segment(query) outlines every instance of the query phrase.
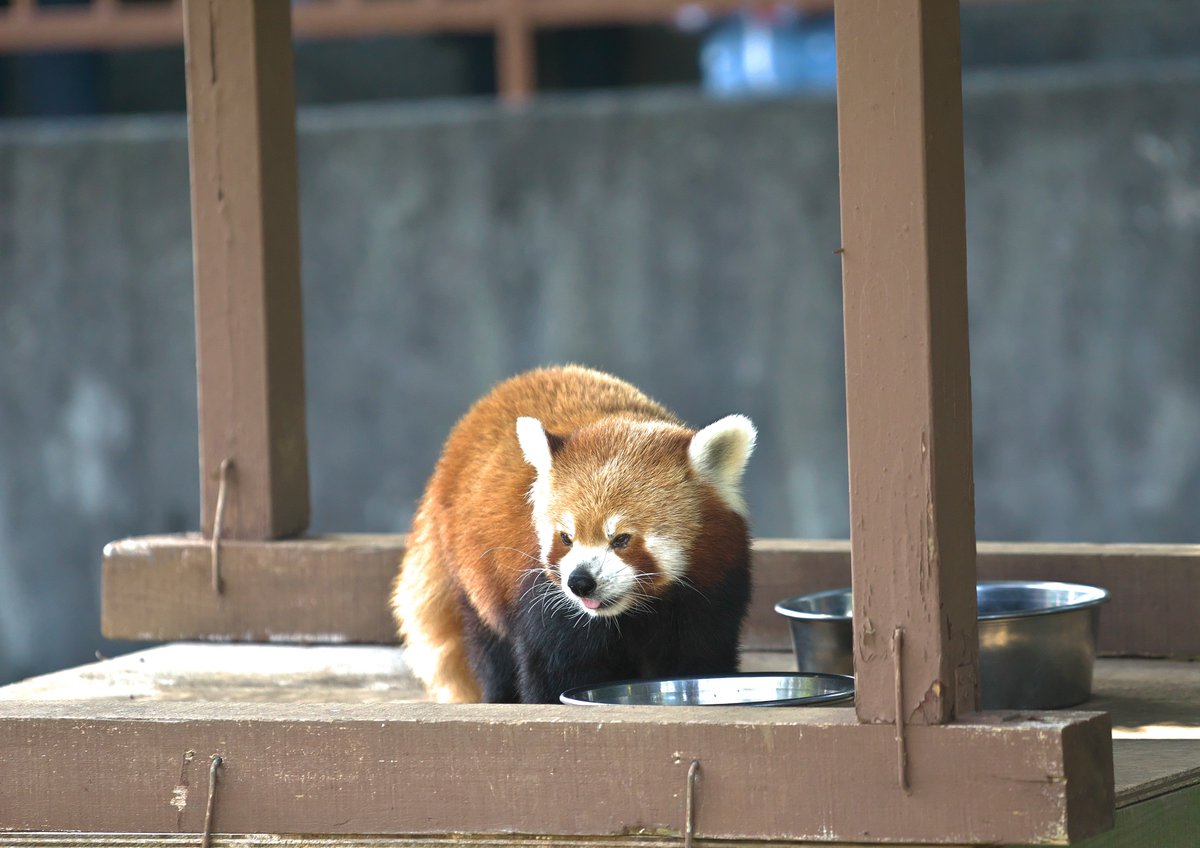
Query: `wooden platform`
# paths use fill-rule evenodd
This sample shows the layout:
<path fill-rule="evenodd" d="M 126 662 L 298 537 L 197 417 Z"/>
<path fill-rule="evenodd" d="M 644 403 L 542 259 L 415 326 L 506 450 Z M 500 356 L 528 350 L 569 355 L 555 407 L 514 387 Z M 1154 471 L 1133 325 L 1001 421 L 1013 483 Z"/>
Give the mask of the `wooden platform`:
<path fill-rule="evenodd" d="M 55 713 L 85 705 L 91 715 L 127 716 L 137 703 L 198 705 L 206 715 L 234 714 L 250 719 L 261 709 L 287 712 L 287 705 L 322 705 L 345 720 L 375 715 L 384 705 L 423 701 L 423 694 L 408 670 L 401 649 L 378 646 L 338 646 L 224 645 L 178 643 L 43 676 L 0 689 L 0 714 L 36 707 Z M 1170 848 L 1171 842 L 1118 841 L 1122 822 L 1133 818 L 1138 828 L 1162 826 L 1165 814 L 1148 810 L 1164 806 L 1185 817 L 1200 817 L 1200 663 L 1153 660 L 1103 659 L 1098 662 L 1093 700 L 1079 709 L 1111 711 L 1119 829 L 1088 846 L 1152 845 Z M 790 653 L 754 652 L 744 657 L 745 670 L 787 670 L 794 667 Z M 73 836 L 0 834 L 0 844 L 43 845 L 78 844 Z M 106 844 L 177 844 L 178 835 L 157 842 L 131 837 L 112 837 Z M 296 844 L 348 844 L 343 836 Z M 397 836 L 369 844 L 409 844 Z M 200 772 L 196 770 L 191 783 L 199 782 Z M 492 842 L 510 844 L 507 837 Z"/>

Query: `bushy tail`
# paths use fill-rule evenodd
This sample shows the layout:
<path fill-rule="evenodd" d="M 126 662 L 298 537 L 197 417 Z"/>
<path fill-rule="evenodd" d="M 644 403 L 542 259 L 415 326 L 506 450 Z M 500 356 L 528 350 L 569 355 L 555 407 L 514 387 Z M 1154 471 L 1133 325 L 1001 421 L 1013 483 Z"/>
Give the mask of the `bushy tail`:
<path fill-rule="evenodd" d="M 391 604 L 400 635 L 405 640 L 405 659 L 434 701 L 450 703 L 477 702 L 481 700 L 481 690 L 468 664 L 457 594 L 449 570 L 437 557 L 437 547 L 422 513 L 418 511 L 399 573 L 393 585 Z"/>

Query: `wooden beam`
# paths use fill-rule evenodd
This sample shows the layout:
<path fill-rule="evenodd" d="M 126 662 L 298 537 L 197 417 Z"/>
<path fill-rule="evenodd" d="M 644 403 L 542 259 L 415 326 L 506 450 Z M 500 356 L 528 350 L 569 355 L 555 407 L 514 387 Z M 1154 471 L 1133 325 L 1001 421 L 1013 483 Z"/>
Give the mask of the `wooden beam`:
<path fill-rule="evenodd" d="M 26 12 L 28 0 L 19 0 L 6 11 L 0 7 L 0 54 L 55 50 L 122 49 L 177 45 L 182 40 L 182 17 L 174 4 L 155 4 L 144 9 L 141 4 L 119 4 L 109 20 L 98 20 L 89 7 L 44 7 L 35 14 Z M 366 37 L 395 34 L 427 34 L 495 31 L 498 0 L 426 0 L 418 2 L 303 3 L 294 8 L 294 30 L 297 37 L 319 39 Z M 683 8 L 696 5 L 692 0 L 529 0 L 529 17 L 536 27 L 563 28 L 605 25 L 631 25 L 667 22 Z M 705 0 L 700 5 L 712 15 L 745 9 L 746 0 Z M 794 5 L 813 13 L 831 9 L 834 0 L 807 0 Z M 1035 2 L 1039 0 L 970 0 L 974 3 Z"/>
<path fill-rule="evenodd" d="M 913 727 L 910 738 L 914 782 L 921 789 L 907 796 L 894 784 L 894 732 L 886 726 L 861 726 L 850 709 L 596 708 L 493 706 L 272 704 L 192 702 L 59 703 L 0 701 L 0 797 L 5 799 L 4 829 L 22 831 L 199 832 L 203 824 L 209 758 L 223 757 L 214 817 L 217 832 L 361 834 L 518 833 L 586 836 L 681 831 L 687 769 L 692 758 L 701 761 L 695 823 L 697 833 L 710 838 L 1060 844 L 1097 833 L 1112 825 L 1113 779 L 1108 716 L 1082 713 L 1045 714 L 1032 719 L 982 715 L 949 727 Z"/>
<path fill-rule="evenodd" d="M 966 281 L 965 222 L 958 0 L 840 0 L 835 4 L 838 74 L 838 106 L 851 527 L 858 714 L 866 722 L 898 721 L 893 633 L 902 627 L 903 721 L 939 724 L 971 711 L 978 705 L 974 525 Z"/>
<path fill-rule="evenodd" d="M 196 535 L 134 539 L 109 544 L 104 552 L 101 630 L 112 638 L 143 640 L 216 639 L 235 641 L 321 643 L 395 643 L 397 633 L 387 606 L 388 591 L 403 555 L 403 537 L 350 536 L 262 543 L 231 541 L 222 545 L 221 567 L 224 592 L 219 597 L 210 590 L 211 555 L 207 542 Z"/>
<path fill-rule="evenodd" d="M 485 33 L 494 28 L 500 0 L 460 0 L 432 2 L 396 2 L 361 2 L 350 5 L 338 3 L 307 3 L 297 5 L 293 12 L 296 36 L 304 38 L 321 39 L 375 37 L 387 34 L 436 34 L 452 32 Z"/>
<path fill-rule="evenodd" d="M 1113 597 L 1100 611 L 1099 653 L 1116 656 L 1200 658 L 1200 617 L 1195 614 L 1195 599 L 1200 596 L 1200 545 L 1118 545 L 978 542 L 977 575 L 979 580 L 1041 580 L 1082 583 L 1108 589 Z M 784 598 L 851 585 L 850 544 L 843 541 L 775 540 L 757 541 L 754 550 L 754 589 L 743 642 L 752 649 L 790 649 L 788 623 L 772 611 L 775 603 Z"/>
<path fill-rule="evenodd" d="M 534 29 L 527 6 L 528 0 L 499 0 L 500 4 L 496 23 L 495 38 L 497 85 L 500 96 L 511 105 L 519 105 L 526 102 L 533 96 L 536 86 L 536 49 Z"/>
<path fill-rule="evenodd" d="M 289 0 L 188 0 L 184 5 L 195 278 L 200 431 L 201 525 L 206 536 L 212 536 L 222 461 L 232 461 L 223 537 L 267 540 L 302 532 L 308 525 L 309 507 L 301 307 L 297 167 Z"/>
<path fill-rule="evenodd" d="M 395 632 L 385 600 L 404 551 L 404 536 L 334 536 L 268 543 L 230 542 L 221 549 L 225 592 L 219 599 L 209 591 L 210 549 L 205 539 L 192 535 L 124 539 L 106 546 L 103 565 L 102 630 L 109 638 L 147 640 L 203 639 L 321 643 L 395 643 Z M 1200 657 L 1200 618 L 1195 615 L 1194 599 L 1200 596 L 1200 546 L 1172 546 L 980 543 L 979 578 L 1058 580 L 1098 585 L 1112 592 L 1112 600 L 1102 608 L 1099 649 L 1108 655 Z M 850 545 L 843 541 L 758 540 L 753 550 L 754 590 L 742 644 L 748 650 L 791 650 L 787 624 L 772 608 L 783 598 L 850 585 Z"/>

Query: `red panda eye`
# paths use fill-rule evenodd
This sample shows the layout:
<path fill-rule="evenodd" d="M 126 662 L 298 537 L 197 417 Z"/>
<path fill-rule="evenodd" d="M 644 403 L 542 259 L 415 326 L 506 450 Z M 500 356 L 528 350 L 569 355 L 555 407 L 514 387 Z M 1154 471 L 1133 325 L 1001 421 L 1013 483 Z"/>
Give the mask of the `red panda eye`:
<path fill-rule="evenodd" d="M 569 548 L 572 544 L 572 540 L 570 536 L 565 532 L 560 532 L 560 539 L 563 544 Z"/>
<path fill-rule="evenodd" d="M 611 539 L 611 547 L 615 549 L 622 549 L 627 547 L 632 539 L 629 533 L 623 533 Z"/>

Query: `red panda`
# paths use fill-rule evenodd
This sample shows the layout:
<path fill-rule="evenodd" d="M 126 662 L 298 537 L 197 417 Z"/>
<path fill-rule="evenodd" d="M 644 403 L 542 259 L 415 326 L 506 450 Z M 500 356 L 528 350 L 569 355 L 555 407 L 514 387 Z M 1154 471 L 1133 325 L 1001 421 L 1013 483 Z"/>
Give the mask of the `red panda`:
<path fill-rule="evenodd" d="M 598 371 L 572 366 L 532 371 L 505 381 L 476 403 L 453 429 L 417 510 L 390 601 L 410 666 L 435 700 L 446 702 L 557 702 L 561 692 L 576 686 L 628 678 L 730 673 L 737 670 L 739 636 L 750 594 L 749 531 L 740 478 L 755 445 L 756 431 L 746 416 L 730 415 L 696 432 L 630 384 Z"/>

